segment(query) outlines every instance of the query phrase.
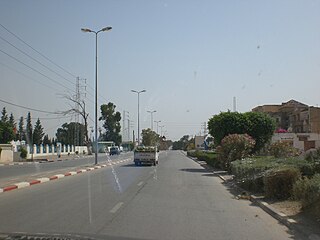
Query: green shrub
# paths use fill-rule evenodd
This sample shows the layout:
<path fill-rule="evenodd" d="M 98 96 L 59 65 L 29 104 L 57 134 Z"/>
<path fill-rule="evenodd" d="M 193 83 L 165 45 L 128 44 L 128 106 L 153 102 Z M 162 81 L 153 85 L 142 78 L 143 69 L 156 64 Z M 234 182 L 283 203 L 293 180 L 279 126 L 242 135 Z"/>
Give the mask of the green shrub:
<path fill-rule="evenodd" d="M 187 156 L 193 157 L 198 159 L 200 161 L 204 161 L 209 165 L 215 168 L 219 168 L 220 167 L 220 163 L 218 159 L 218 155 L 214 152 L 209 152 L 197 150 L 193 151 L 189 151 L 187 152 Z"/>
<path fill-rule="evenodd" d="M 320 202 L 320 174 L 315 174 L 312 178 L 308 178 L 304 177 L 305 178 L 300 178 L 293 186 L 293 195 L 294 199 L 299 200 L 301 200 L 303 208 L 304 207 L 305 208 L 315 203 Z"/>
<path fill-rule="evenodd" d="M 20 151 L 20 157 L 24 159 L 26 159 L 27 155 L 27 150 L 25 148 L 21 148 Z"/>
<path fill-rule="evenodd" d="M 282 142 L 280 141 L 278 142 L 272 143 L 270 146 L 269 153 L 270 151 L 271 155 L 277 158 L 282 157 L 291 157 L 298 156 L 300 155 L 300 151 L 297 149 L 291 146 L 290 143 L 286 142 Z"/>
<path fill-rule="evenodd" d="M 264 178 L 264 188 L 266 197 L 273 198 L 282 199 L 286 199 L 292 196 L 292 191 L 294 183 L 301 177 L 301 174 L 298 168 L 292 167 L 282 167 L 284 168 L 273 169 L 269 170 L 266 174 Z"/>
<path fill-rule="evenodd" d="M 305 159 L 308 161 L 312 162 L 320 160 L 320 148 L 315 149 L 317 150 L 310 151 L 306 154 Z"/>
<path fill-rule="evenodd" d="M 230 168 L 230 163 L 238 159 L 242 159 L 248 156 L 251 152 L 254 147 L 255 143 L 255 141 L 253 138 L 246 134 L 231 134 L 222 139 L 220 147 L 219 145 L 216 150 L 219 155 L 219 160 L 220 160 L 223 167 L 223 168 L 228 169 Z"/>

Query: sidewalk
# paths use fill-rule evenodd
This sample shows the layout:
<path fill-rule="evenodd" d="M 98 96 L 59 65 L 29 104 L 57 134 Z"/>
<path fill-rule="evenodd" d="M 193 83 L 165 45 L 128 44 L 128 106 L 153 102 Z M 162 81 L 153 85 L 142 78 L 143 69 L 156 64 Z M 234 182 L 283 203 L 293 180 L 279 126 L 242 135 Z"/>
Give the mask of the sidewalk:
<path fill-rule="evenodd" d="M 0 166 L 8 166 L 19 165 L 23 165 L 37 163 L 53 162 L 57 161 L 74 160 L 81 158 L 87 158 L 94 157 L 94 155 L 79 155 L 71 154 L 69 155 L 61 155 L 60 158 L 56 155 L 52 155 L 39 157 L 35 157 L 33 160 L 29 159 L 24 159 L 24 161 L 18 162 L 2 162 L 1 161 Z M 100 157 L 100 154 L 99 155 Z"/>
<path fill-rule="evenodd" d="M 224 171 L 214 169 L 204 161 L 198 161 L 196 158 L 188 157 L 193 160 L 212 173 L 220 178 L 226 186 L 233 189 L 232 193 L 236 195 L 235 199 L 242 200 L 240 199 L 249 200 L 255 205 L 258 206 L 270 215 L 286 226 L 290 229 L 298 232 L 304 236 L 308 239 L 313 240 L 320 240 L 320 219 L 317 220 L 312 218 L 305 212 L 301 212 L 298 214 L 292 216 L 288 216 L 281 211 L 278 207 L 276 208 L 266 202 L 263 196 L 256 196 L 251 194 L 247 191 L 237 186 L 233 180 L 233 176 Z M 187 156 L 185 152 L 182 153 Z"/>

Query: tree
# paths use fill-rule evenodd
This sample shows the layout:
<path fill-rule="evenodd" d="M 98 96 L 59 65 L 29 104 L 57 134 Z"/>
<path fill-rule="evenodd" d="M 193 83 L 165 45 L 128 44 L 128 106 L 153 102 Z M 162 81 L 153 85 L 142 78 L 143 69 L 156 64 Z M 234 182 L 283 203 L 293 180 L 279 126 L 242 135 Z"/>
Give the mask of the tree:
<path fill-rule="evenodd" d="M 64 96 L 62 96 L 73 104 L 75 104 L 75 106 L 74 106 L 70 104 L 70 109 L 66 111 L 61 112 L 61 114 L 66 115 L 75 114 L 73 113 L 79 114 L 83 118 L 84 126 L 84 134 L 85 138 L 84 143 L 78 145 L 86 145 L 88 149 L 88 154 L 91 155 L 91 150 L 90 146 L 91 144 L 88 133 L 88 121 L 89 113 L 87 113 L 86 109 L 86 105 L 84 100 L 80 100 L 78 95 L 74 96 L 70 96 L 66 95 Z"/>
<path fill-rule="evenodd" d="M 6 123 L 8 122 L 8 117 L 7 112 L 5 107 L 3 107 L 1 114 L 2 112 L 1 121 L 1 122 Z"/>
<path fill-rule="evenodd" d="M 4 107 L 2 111 L 2 114 L 0 122 L 0 143 L 8 143 L 13 140 L 14 140 L 15 136 L 13 128 L 8 119 L 8 116 L 5 107 Z"/>
<path fill-rule="evenodd" d="M 181 139 L 172 143 L 172 149 L 175 150 L 186 150 L 189 144 L 189 135 L 183 135 L 185 136 L 181 137 Z"/>
<path fill-rule="evenodd" d="M 52 142 L 49 137 L 48 134 L 46 134 L 43 139 L 43 144 L 46 145 L 51 145 L 52 143 Z"/>
<path fill-rule="evenodd" d="M 121 118 L 121 116 L 120 112 L 115 112 L 116 105 L 112 104 L 114 103 L 109 102 L 108 104 L 104 104 L 100 106 L 101 112 L 101 116 L 98 120 L 104 120 L 104 122 L 103 127 L 105 128 L 105 132 L 106 133 L 102 134 L 103 140 L 116 142 L 115 143 L 116 145 L 120 145 L 122 138 L 120 134 L 121 128 L 120 122 Z"/>
<path fill-rule="evenodd" d="M 33 145 L 33 132 L 32 121 L 30 112 L 29 111 L 27 116 L 26 123 L 26 138 L 27 142 L 29 145 Z"/>
<path fill-rule="evenodd" d="M 77 122 L 73 122 L 69 123 L 65 123 L 61 126 L 63 127 L 57 129 L 56 138 L 56 142 L 61 142 L 62 144 L 71 145 L 76 145 L 76 143 L 80 145 L 81 146 L 85 145 L 85 127 L 84 125 Z M 54 141 L 53 139 L 52 142 Z"/>
<path fill-rule="evenodd" d="M 146 146 L 158 146 L 160 142 L 160 135 L 153 131 L 149 128 L 147 129 L 143 129 L 142 132 L 142 144 Z"/>
<path fill-rule="evenodd" d="M 227 111 L 229 112 L 223 112 L 219 114 L 214 116 L 210 120 L 209 118 L 208 127 L 210 135 L 214 137 L 215 144 L 219 145 L 224 137 L 233 134 L 247 134 L 254 138 L 256 144 L 254 148 L 254 152 L 260 150 L 271 138 L 275 129 L 274 119 L 263 113 L 253 112 L 242 113 L 234 112 Z"/>
<path fill-rule="evenodd" d="M 214 137 L 214 141 L 216 145 L 219 145 L 222 139 L 226 136 L 230 134 L 238 133 L 239 134 L 243 134 L 245 133 L 246 125 L 246 121 L 244 117 L 241 113 L 227 111 L 229 112 L 222 112 L 219 114 L 212 117 L 208 122 L 208 127 L 210 135 Z"/>
<path fill-rule="evenodd" d="M 24 127 L 24 118 L 22 117 L 20 117 L 19 124 L 18 123 L 18 128 L 17 139 L 21 141 L 24 140 L 26 140 L 26 137 Z"/>
<path fill-rule="evenodd" d="M 264 147 L 266 143 L 268 143 L 272 137 L 275 130 L 275 126 L 276 126 L 274 119 L 273 119 L 268 115 L 264 113 L 254 112 L 248 112 L 243 114 L 247 120 L 247 124 L 246 133 L 248 134 L 255 139 L 256 143 L 253 151 L 257 151 Z"/>
<path fill-rule="evenodd" d="M 35 124 L 35 125 L 33 133 L 33 143 L 38 145 L 42 144 L 42 140 L 44 135 L 43 128 L 41 124 L 40 119 L 38 118 Z"/>

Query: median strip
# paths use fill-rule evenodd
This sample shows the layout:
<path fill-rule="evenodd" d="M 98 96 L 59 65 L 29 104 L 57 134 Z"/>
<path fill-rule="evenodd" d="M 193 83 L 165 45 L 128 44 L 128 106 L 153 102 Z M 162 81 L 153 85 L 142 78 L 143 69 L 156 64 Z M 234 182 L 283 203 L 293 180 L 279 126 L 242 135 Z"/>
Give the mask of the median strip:
<path fill-rule="evenodd" d="M 120 164 L 121 162 L 121 161 L 117 161 L 117 162 L 99 165 L 99 166 L 84 168 L 86 169 L 80 169 L 76 171 L 72 171 L 62 174 L 58 174 L 48 177 L 44 177 L 29 181 L 21 182 L 16 183 L 11 185 L 0 188 L 0 193 L 2 193 L 17 189 L 19 189 L 31 186 L 37 184 L 44 183 L 49 181 L 56 180 L 69 176 L 71 176 L 86 172 L 95 170 L 99 169 L 113 165 Z M 130 159 L 126 159 L 122 161 L 122 162 L 126 162 L 132 160 Z M 117 210 L 115 207 L 115 211 L 116 211 L 120 208 L 123 203 L 119 203 L 120 205 Z"/>

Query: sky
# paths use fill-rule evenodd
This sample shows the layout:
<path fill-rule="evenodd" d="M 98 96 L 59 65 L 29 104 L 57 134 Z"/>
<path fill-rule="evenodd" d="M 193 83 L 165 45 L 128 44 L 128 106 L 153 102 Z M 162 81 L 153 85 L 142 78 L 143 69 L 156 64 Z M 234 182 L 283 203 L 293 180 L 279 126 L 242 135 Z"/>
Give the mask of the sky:
<path fill-rule="evenodd" d="M 85 100 L 90 117 L 89 126 L 94 127 L 95 37 L 94 33 L 82 33 L 80 28 L 89 28 L 96 31 L 111 25 L 112 31 L 98 33 L 98 105 L 113 102 L 121 115 L 125 111 L 131 121 L 130 130 L 137 132 L 137 95 L 130 90 L 146 90 L 140 97 L 140 129 L 151 128 L 151 116 L 147 111 L 157 110 L 153 115 L 153 121 L 159 121 L 165 136 L 173 140 L 178 140 L 184 135 L 198 135 L 204 131 L 205 123 L 215 114 L 234 109 L 233 99 L 236 98 L 236 111 L 246 112 L 259 105 L 270 104 L 278 104 L 293 99 L 312 106 L 318 106 L 320 102 L 320 0 L 271 0 L 267 1 L 247 0 L 242 1 L 186 0 L 95 0 L 91 1 L 77 0 L 32 0 L 28 1 L 8 0 L 0 0 L 0 108 L 6 107 L 7 111 L 14 114 L 16 120 L 30 111 L 34 122 L 39 117 L 46 132 L 50 137 L 54 137 L 57 129 L 64 123 L 76 120 L 74 116 L 60 116 L 52 113 L 69 109 L 71 104 L 63 96 L 74 96 L 76 91 L 76 78 L 80 79 L 81 97 Z M 128 134 L 124 134 L 124 140 L 128 139 Z M 155 122 L 152 127 L 157 131 Z M 124 128 L 128 129 L 127 120 Z"/>

